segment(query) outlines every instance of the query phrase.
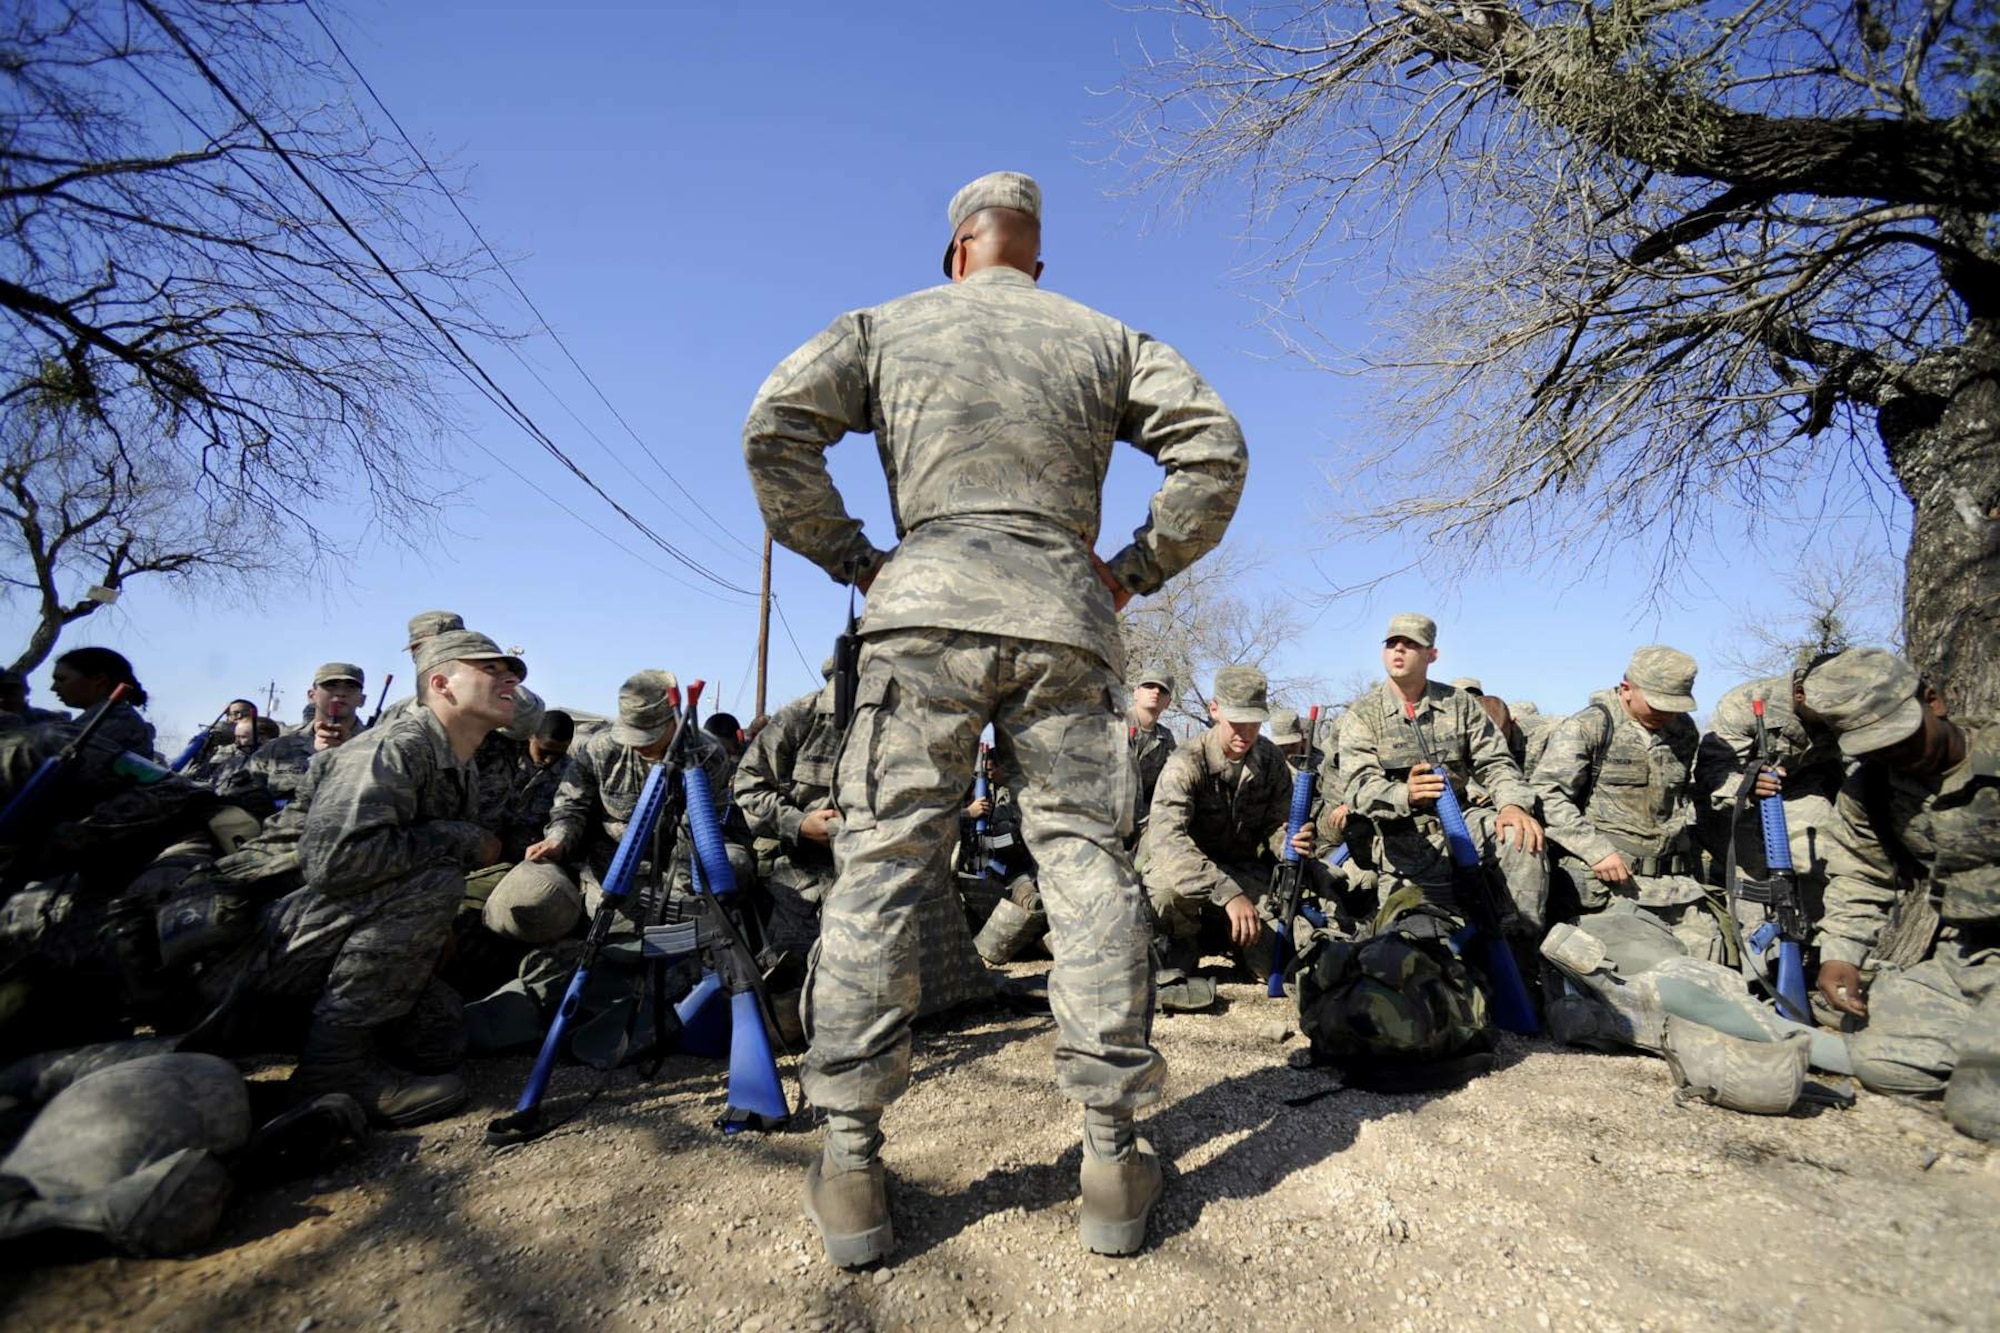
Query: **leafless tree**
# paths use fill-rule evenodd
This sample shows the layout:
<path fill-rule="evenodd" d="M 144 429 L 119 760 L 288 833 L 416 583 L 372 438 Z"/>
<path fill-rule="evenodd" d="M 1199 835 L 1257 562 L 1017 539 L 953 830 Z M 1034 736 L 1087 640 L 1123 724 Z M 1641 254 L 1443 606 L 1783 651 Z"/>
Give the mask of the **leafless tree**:
<path fill-rule="evenodd" d="M 1902 650 L 1895 572 L 1880 554 L 1866 550 L 1800 567 L 1784 578 L 1788 605 L 1774 614 L 1767 612 L 1745 617 L 1736 623 L 1730 646 L 1721 656 L 1721 665 L 1747 678 L 1777 675 L 1800 668 L 1819 655 L 1861 645 L 1884 646 Z"/>
<path fill-rule="evenodd" d="M 1301 639 L 1305 626 L 1296 601 L 1273 593 L 1250 597 L 1243 592 L 1262 561 L 1235 545 L 1225 545 L 1175 578 L 1153 596 L 1133 602 L 1121 616 L 1120 628 L 1129 663 L 1139 667 L 1163 667 L 1175 673 L 1177 684 L 1171 715 L 1207 727 L 1207 689 L 1217 668 L 1230 665 L 1254 666 L 1266 672 L 1274 701 L 1290 706 L 1315 701 L 1323 684 L 1316 676 L 1273 674 L 1273 668 L 1283 651 Z"/>
<path fill-rule="evenodd" d="M 1914 507 L 1902 610 L 1911 657 L 1982 712 L 2000 703 L 2000 202 L 2000 17 L 1992 0 L 1604 0 L 1311 0 L 1275 5 L 1178 0 L 1176 40 L 1132 69 L 1123 135 L 1141 184 L 1183 203 L 1223 183 L 1247 182 L 1281 327 L 1301 351 L 1388 374 L 1385 449 L 1348 473 L 1373 480 L 1352 521 L 1408 533 L 1459 561 L 1584 558 L 1642 543 L 1668 575 L 1726 508 L 1759 518 L 1857 498 L 1885 469 Z M 1388 323 L 1380 347 L 1317 331 L 1312 288 L 1331 279 L 1362 288 Z"/>
<path fill-rule="evenodd" d="M 180 456 L 147 442 L 127 444 L 86 413 L 26 409 L 19 398 L 0 418 L 0 590 L 25 596 L 34 608 L 34 627 L 13 668 L 29 672 L 47 658 L 65 627 L 97 612 L 137 577 L 190 591 L 207 586 L 246 588 L 262 575 L 297 567 L 296 551 L 261 507 L 187 502 L 191 479 Z"/>
<path fill-rule="evenodd" d="M 452 416 L 446 388 L 458 360 L 448 341 L 496 335 L 478 309 L 483 267 L 438 240 L 446 186 L 410 148 L 375 134 L 324 44 L 308 38 L 300 6 L 269 0 L 25 0 L 0 17 L 0 377 L 15 386 L 0 402 L 9 411 L 53 394 L 80 420 L 60 438 L 118 443 L 122 460 L 156 470 L 102 475 L 124 503 L 159 504 L 171 485 L 196 529 L 214 531 L 196 510 L 266 534 L 280 528 L 309 559 L 329 549 L 314 516 L 330 501 L 361 502 L 394 534 L 424 535 L 437 515 L 435 438 Z M 94 449 L 76 464 L 94 467 L 105 455 Z"/>

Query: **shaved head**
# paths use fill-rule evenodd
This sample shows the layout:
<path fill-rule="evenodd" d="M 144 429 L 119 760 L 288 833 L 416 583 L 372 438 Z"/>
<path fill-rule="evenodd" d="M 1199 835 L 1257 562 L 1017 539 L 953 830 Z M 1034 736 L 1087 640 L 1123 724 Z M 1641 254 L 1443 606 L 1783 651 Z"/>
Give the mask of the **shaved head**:
<path fill-rule="evenodd" d="M 1041 229 L 1037 218 L 1015 209 L 995 207 L 976 212 L 965 219 L 955 233 L 954 280 L 960 280 L 982 269 L 997 267 L 1012 267 L 1038 279 L 1044 267 L 1040 261 Z"/>

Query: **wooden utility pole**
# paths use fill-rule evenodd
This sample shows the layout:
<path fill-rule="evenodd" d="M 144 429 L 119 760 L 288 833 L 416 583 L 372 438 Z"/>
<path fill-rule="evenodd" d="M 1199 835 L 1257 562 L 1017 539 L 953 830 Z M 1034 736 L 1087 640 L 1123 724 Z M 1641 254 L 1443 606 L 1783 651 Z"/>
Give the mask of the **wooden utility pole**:
<path fill-rule="evenodd" d="M 766 715 L 769 636 L 771 605 L 771 571 L 773 544 L 768 529 L 763 538 L 756 665 L 755 706 L 753 716 L 760 717 Z"/>

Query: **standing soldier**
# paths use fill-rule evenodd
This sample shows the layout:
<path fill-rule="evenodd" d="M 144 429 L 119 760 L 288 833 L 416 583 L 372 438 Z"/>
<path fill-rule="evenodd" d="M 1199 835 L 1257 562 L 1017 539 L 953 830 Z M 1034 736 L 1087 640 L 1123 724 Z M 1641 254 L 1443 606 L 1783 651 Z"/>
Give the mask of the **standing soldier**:
<path fill-rule="evenodd" d="M 1175 693 L 1172 673 L 1159 669 L 1147 669 L 1135 674 L 1129 718 L 1130 753 L 1138 768 L 1139 787 L 1132 834 L 1128 842 L 1135 849 L 1145 830 L 1155 789 L 1161 772 L 1175 749 L 1175 738 L 1159 721 Z"/>
<path fill-rule="evenodd" d="M 809 988 L 812 1045 L 802 1073 L 807 1097 L 829 1114 L 825 1154 L 808 1171 L 807 1206 L 835 1263 L 852 1267 L 885 1257 L 893 1244 L 880 1151 L 882 1110 L 906 1089 L 917 991 L 916 907 L 927 885 L 951 874 L 948 858 L 981 731 L 992 723 L 1002 765 L 1021 776 L 1024 834 L 1039 867 L 1056 947 L 1048 994 L 1061 1032 L 1055 1056 L 1062 1091 L 1085 1106 L 1082 1239 L 1100 1253 L 1136 1251 L 1162 1183 L 1158 1158 L 1135 1134 L 1134 1110 L 1159 1099 L 1164 1066 L 1151 1044 L 1147 914 L 1125 845 L 1134 800 L 1115 613 L 1134 595 L 1149 594 L 1221 540 L 1248 468 L 1241 430 L 1215 394 L 1172 348 L 1039 287 L 1041 190 L 1028 176 L 1003 171 L 978 178 L 953 196 L 945 267 L 950 283 L 842 317 L 779 365 L 761 388 L 744 429 L 745 456 L 767 528 L 776 540 L 869 594 L 855 715 L 835 778 L 837 880 L 823 907 L 820 952 Z M 884 552 L 869 541 L 833 486 L 823 453 L 847 433 L 875 433 L 901 545 Z M 1094 554 L 1112 445 L 1122 438 L 1157 460 L 1169 474 L 1132 542 L 1106 561 Z"/>

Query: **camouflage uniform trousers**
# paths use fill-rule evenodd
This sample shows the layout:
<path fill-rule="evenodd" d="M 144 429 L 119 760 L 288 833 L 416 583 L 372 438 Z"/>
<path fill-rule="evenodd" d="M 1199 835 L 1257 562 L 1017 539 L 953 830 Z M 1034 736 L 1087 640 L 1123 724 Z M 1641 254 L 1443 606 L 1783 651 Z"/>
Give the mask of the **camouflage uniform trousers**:
<path fill-rule="evenodd" d="M 1624 913 L 1649 915 L 1668 927 L 1686 957 L 1720 963 L 1728 960 L 1719 917 L 1706 898 L 1669 903 L 1648 903 L 1643 899 L 1656 896 L 1655 892 L 1634 893 L 1617 891 L 1594 894 L 1584 887 L 1585 901 L 1579 920 L 1586 930 L 1591 917 L 1602 914 Z M 1673 891 L 1684 892 L 1699 888 L 1692 879 L 1683 876 L 1633 877 L 1632 883 L 1659 891 L 1663 883 L 1677 886 Z M 1591 884 L 1601 891 L 1610 887 L 1592 879 Z"/>
<path fill-rule="evenodd" d="M 1191 949 L 1200 949 L 1203 935 L 1215 933 L 1228 936 L 1226 909 L 1208 898 L 1184 896 L 1170 889 L 1148 887 L 1147 894 L 1159 928 L 1168 943 L 1170 961 Z M 1238 951 L 1248 969 L 1260 976 L 1268 974 L 1273 961 L 1274 935 L 1284 904 L 1273 901 L 1270 891 L 1273 867 L 1265 862 L 1222 862 L 1217 867 L 1241 890 L 1257 911 L 1264 928 L 1257 942 Z M 1317 859 L 1307 859 L 1303 865 L 1306 897 L 1332 902 L 1334 885 L 1331 871 Z"/>
<path fill-rule="evenodd" d="M 842 812 L 835 849 L 839 873 L 823 904 L 821 936 L 810 969 L 804 1018 L 811 1045 L 802 1073 L 807 1098 L 831 1113 L 877 1111 L 905 1091 L 911 1069 L 909 1024 L 919 1007 L 920 904 L 954 875 L 950 857 L 981 731 L 991 720 L 1000 759 L 1019 773 L 1024 837 L 1038 865 L 1056 955 L 1047 990 L 1059 1030 L 1055 1053 L 1059 1087 L 1070 1098 L 1097 1109 L 1131 1110 L 1157 1101 L 1165 1065 L 1150 1043 L 1153 1002 L 1147 907 L 1123 839 L 1130 826 L 1137 777 L 1128 756 L 1122 681 L 1098 656 L 1072 646 L 964 631 L 919 628 L 869 636 L 864 647 L 854 717 L 835 774 L 835 802 Z"/>
<path fill-rule="evenodd" d="M 1468 831 L 1481 856 L 1481 865 L 1489 878 L 1498 876 L 1519 919 L 1505 921 L 1508 933 L 1540 933 L 1549 893 L 1549 859 L 1546 853 L 1525 851 L 1515 833 L 1503 841 L 1499 836 L 1498 813 L 1492 806 L 1480 805 L 1463 809 Z M 1458 914 L 1459 909 L 1453 890 L 1453 870 L 1440 822 L 1430 814 L 1415 820 L 1386 821 L 1390 828 L 1377 830 L 1375 860 L 1386 878 L 1416 885 L 1424 890 L 1426 901 Z M 1391 884 L 1382 885 L 1383 897 L 1394 891 Z"/>
<path fill-rule="evenodd" d="M 830 857 L 803 862 L 781 853 L 776 857 L 762 882 L 770 908 L 766 929 L 766 946 L 773 952 L 795 952 L 802 955 L 811 949 L 819 934 L 820 906 L 834 881 L 834 872 Z"/>
<path fill-rule="evenodd" d="M 275 999 L 310 1002 L 314 1020 L 333 1027 L 381 1029 L 392 1054 L 422 1068 L 442 1068 L 456 1062 L 464 1048 L 462 1004 L 455 992 L 434 978 L 434 970 L 465 892 L 465 875 L 455 867 L 439 866 L 352 896 L 336 897 L 301 888 L 268 907 L 263 930 L 205 980 L 204 989 L 216 1001 L 233 994 L 232 1012 L 254 1011 L 260 1003 Z"/>
<path fill-rule="evenodd" d="M 1964 1133 L 1990 1142 L 2000 1137 L 2000 942 L 1990 931 L 1977 942 L 1949 937 L 1942 939 L 1931 957 L 1904 972 L 1883 972 L 1870 990 L 1868 1025 L 1847 1038 L 1858 1079 L 1872 1091 L 1915 1096 L 1944 1096 L 1945 1116 Z"/>

